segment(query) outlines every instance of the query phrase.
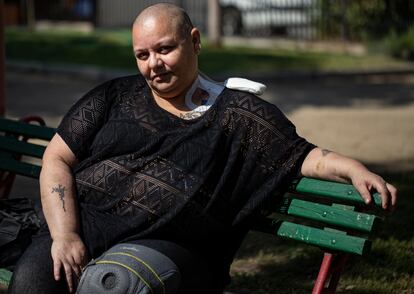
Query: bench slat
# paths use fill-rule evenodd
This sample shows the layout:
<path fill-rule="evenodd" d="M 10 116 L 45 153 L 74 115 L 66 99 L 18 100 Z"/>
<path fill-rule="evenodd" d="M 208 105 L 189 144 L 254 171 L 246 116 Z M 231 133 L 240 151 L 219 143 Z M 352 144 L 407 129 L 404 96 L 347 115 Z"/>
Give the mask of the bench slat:
<path fill-rule="evenodd" d="M 364 202 L 360 195 L 357 191 L 352 185 L 332 182 L 308 178 L 303 178 L 296 182 L 293 188 L 294 191 L 301 193 L 323 196 L 333 200 L 353 202 L 359 204 L 364 204 Z M 374 193 L 373 198 L 376 206 L 381 207 L 381 199 L 379 193 Z"/>
<path fill-rule="evenodd" d="M 277 235 L 283 238 L 290 239 L 326 249 L 345 252 L 360 255 L 362 255 L 369 251 L 371 244 L 369 240 L 359 237 L 346 235 L 341 233 L 337 233 L 320 229 L 307 226 L 286 221 L 283 221 L 280 225 L 276 232 Z"/>
<path fill-rule="evenodd" d="M 298 199 L 292 199 L 286 214 L 309 219 L 323 223 L 339 226 L 345 228 L 352 229 L 364 232 L 371 232 L 373 228 L 379 222 L 379 218 L 374 215 L 352 211 L 352 210 L 311 202 Z"/>
<path fill-rule="evenodd" d="M 39 178 L 41 167 L 36 165 L 23 162 L 13 159 L 12 158 L 0 157 L 0 169 L 12 172 L 21 175 L 37 179 Z"/>
<path fill-rule="evenodd" d="M 8 132 L 20 135 L 24 135 L 32 138 L 36 138 L 46 140 L 51 140 L 55 133 L 55 129 L 53 128 L 26 123 L 21 122 L 3 118 L 0 118 L 0 131 Z"/>
<path fill-rule="evenodd" d="M 347 231 L 336 230 L 327 228 L 322 229 L 277 218 L 271 217 L 256 219 L 254 223 L 252 223 L 252 229 L 258 231 L 271 234 L 276 235 L 282 238 L 297 241 L 322 248 L 323 249 L 331 251 L 344 252 L 359 255 L 364 255 L 370 250 L 371 242 L 370 240 L 362 237 L 347 235 Z"/>
<path fill-rule="evenodd" d="M 40 158 L 42 158 L 44 151 L 46 147 L 44 146 L 17 140 L 16 139 L 12 137 L 0 136 L 0 143 L 1 149 L 9 151 L 13 153 L 21 154 L 35 157 Z"/>

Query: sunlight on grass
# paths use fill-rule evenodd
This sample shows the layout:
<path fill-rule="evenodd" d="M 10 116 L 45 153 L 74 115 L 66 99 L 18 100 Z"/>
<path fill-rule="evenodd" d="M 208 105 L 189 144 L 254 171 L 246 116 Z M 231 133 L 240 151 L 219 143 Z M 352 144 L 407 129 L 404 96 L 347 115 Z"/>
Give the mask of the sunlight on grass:
<path fill-rule="evenodd" d="M 33 61 L 45 64 L 73 64 L 92 65 L 105 68 L 125 69 L 129 70 L 136 68 L 131 46 L 131 39 L 129 30 L 98 30 L 88 33 L 69 31 L 65 32 L 59 31 L 46 31 L 30 32 L 19 29 L 6 29 L 6 56 L 8 60 Z M 381 54 L 357 56 L 346 54 L 311 52 L 296 50 L 264 49 L 237 47 L 231 47 L 215 48 L 203 43 L 203 48 L 200 57 L 200 69 L 209 74 L 233 74 L 237 73 L 246 74 L 254 73 L 271 74 L 280 71 L 293 71 L 352 70 L 407 67 L 408 63 L 396 60 Z"/>

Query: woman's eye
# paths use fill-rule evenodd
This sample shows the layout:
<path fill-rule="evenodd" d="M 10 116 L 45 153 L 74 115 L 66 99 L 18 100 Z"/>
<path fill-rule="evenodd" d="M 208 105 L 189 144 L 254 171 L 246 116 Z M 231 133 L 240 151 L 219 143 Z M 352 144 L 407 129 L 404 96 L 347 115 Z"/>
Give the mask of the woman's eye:
<path fill-rule="evenodd" d="M 136 58 L 140 60 L 144 60 L 148 58 L 148 53 L 137 53 L 136 56 Z"/>
<path fill-rule="evenodd" d="M 170 52 L 173 48 L 173 46 L 164 46 L 160 48 L 159 52 L 165 54 Z"/>

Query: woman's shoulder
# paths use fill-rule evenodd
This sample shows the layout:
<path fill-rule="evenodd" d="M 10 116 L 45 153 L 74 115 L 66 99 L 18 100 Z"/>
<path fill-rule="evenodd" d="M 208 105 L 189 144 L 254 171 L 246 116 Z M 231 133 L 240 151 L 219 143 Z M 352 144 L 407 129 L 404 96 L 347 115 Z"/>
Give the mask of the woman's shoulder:
<path fill-rule="evenodd" d="M 261 116 L 268 112 L 272 112 L 279 109 L 275 105 L 254 94 L 247 91 L 236 90 L 230 89 L 226 89 L 225 95 L 225 99 L 227 103 L 227 108 L 240 109 L 240 111 L 251 112 Z"/>
<path fill-rule="evenodd" d="M 290 128 L 291 124 L 282 111 L 275 105 L 251 93 L 243 91 L 226 89 L 225 106 L 223 109 L 224 111 L 225 122 L 233 124 L 238 124 L 241 126 L 257 126 L 259 129 L 264 128 L 269 130 L 273 133 L 280 133 L 279 129 Z"/>

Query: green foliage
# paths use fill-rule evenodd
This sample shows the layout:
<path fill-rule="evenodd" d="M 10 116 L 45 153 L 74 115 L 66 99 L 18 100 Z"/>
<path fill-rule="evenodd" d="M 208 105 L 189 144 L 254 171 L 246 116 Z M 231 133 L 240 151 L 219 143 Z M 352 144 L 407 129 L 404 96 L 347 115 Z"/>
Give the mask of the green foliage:
<path fill-rule="evenodd" d="M 322 0 L 322 15 L 325 17 L 323 31 L 325 35 L 332 37 L 336 36 L 353 40 L 357 40 L 376 31 L 380 24 L 380 20 L 385 11 L 385 4 L 383 0 L 347 1 L 338 1 Z"/>
<path fill-rule="evenodd" d="M 407 32 L 399 36 L 395 34 L 391 34 L 387 41 L 388 41 L 390 51 L 393 56 L 400 58 L 409 60 L 414 61 L 414 24 Z"/>
<path fill-rule="evenodd" d="M 395 32 L 398 34 L 405 33 L 413 22 L 414 8 L 414 1 L 406 0 L 340 0 L 336 1 L 328 0 L 321 0 L 322 34 L 332 37 L 341 37 L 353 40 L 378 39 L 385 37 L 391 32 Z"/>

